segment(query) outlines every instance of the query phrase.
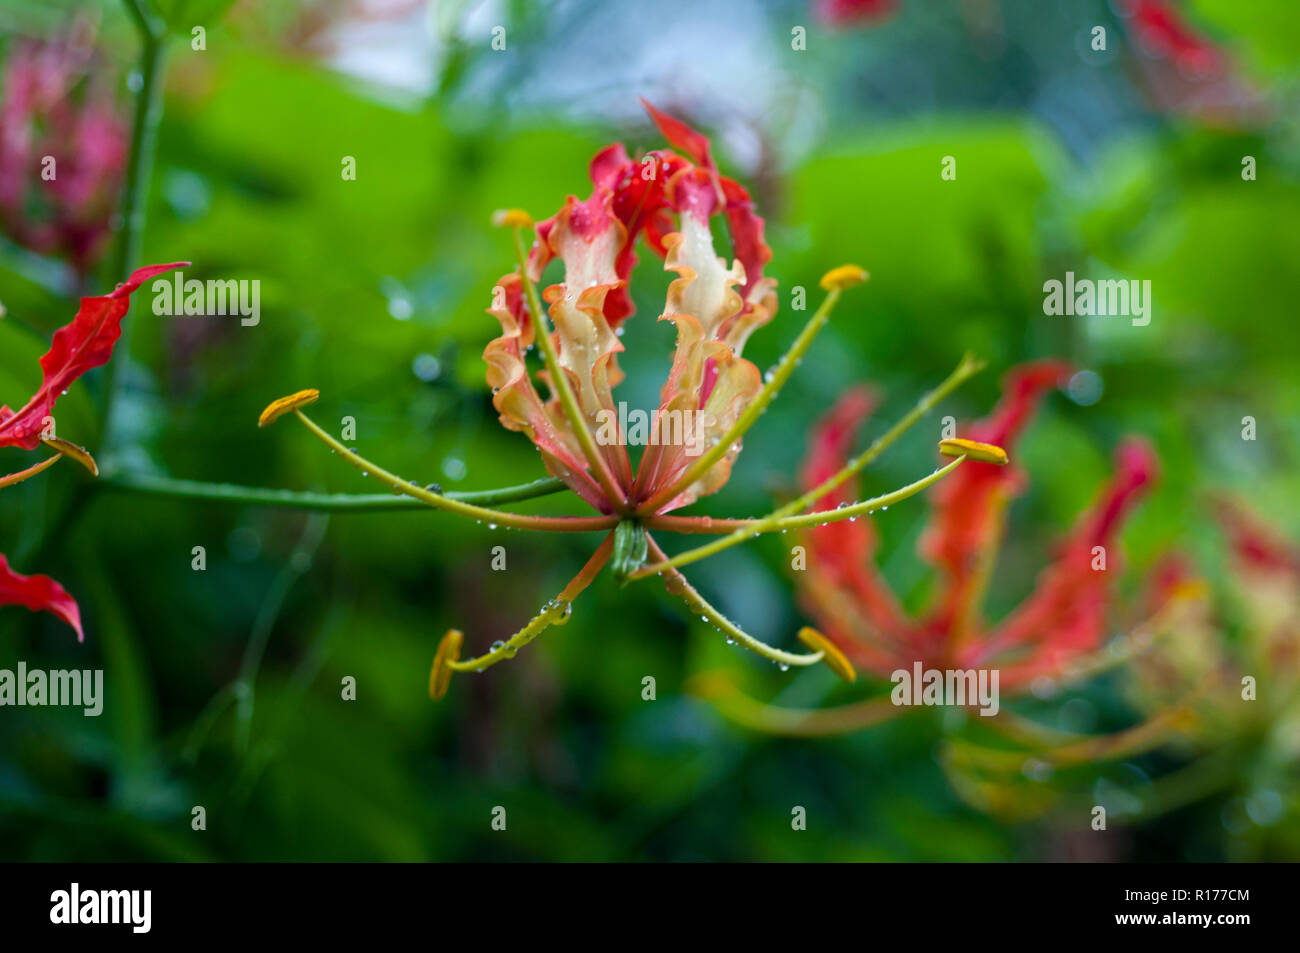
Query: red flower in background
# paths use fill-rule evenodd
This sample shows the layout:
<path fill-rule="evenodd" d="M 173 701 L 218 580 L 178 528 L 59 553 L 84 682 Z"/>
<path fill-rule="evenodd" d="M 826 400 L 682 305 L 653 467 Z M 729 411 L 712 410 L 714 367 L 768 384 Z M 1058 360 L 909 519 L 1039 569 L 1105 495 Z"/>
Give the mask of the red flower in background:
<path fill-rule="evenodd" d="M 183 262 L 140 268 L 107 296 L 83 297 L 73 321 L 54 333 L 49 351 L 40 360 L 43 381 L 32 398 L 17 411 L 0 405 L 0 446 L 34 450 L 43 443 L 57 452 L 27 469 L 0 478 L 0 490 L 37 475 L 66 454 L 98 473 L 89 452 L 54 435 L 52 411 L 58 398 L 85 372 L 107 362 L 121 333 L 121 323 L 129 308 L 131 293 L 154 276 L 188 264 Z M 0 553 L 0 605 L 18 605 L 53 612 L 76 630 L 80 640 L 83 636 L 77 604 L 58 583 L 46 576 L 24 576 L 12 571 L 6 559 Z"/>
<path fill-rule="evenodd" d="M 927 670 L 998 668 L 1003 690 L 1020 690 L 1037 678 L 1059 678 L 1103 645 L 1111 581 L 1116 566 L 1115 537 L 1126 512 L 1156 475 L 1156 461 L 1148 446 L 1133 439 L 1119 447 L 1115 476 L 1062 542 L 1052 563 L 1039 574 L 1036 589 L 1008 616 L 992 626 L 981 617 L 980 605 L 1001 539 L 1005 507 L 1027 484 L 1021 468 L 971 462 L 937 487 L 930 501 L 934 515 L 919 544 L 921 555 L 939 572 L 939 586 L 930 608 L 917 619 L 906 613 L 873 564 L 875 537 L 869 521 L 841 522 L 818 527 L 807 533 L 808 571 L 800 575 L 802 602 L 824 630 L 852 659 L 883 677 L 920 661 Z M 1011 449 L 1028 423 L 1044 393 L 1066 380 L 1068 367 L 1051 361 L 1021 365 L 1005 378 L 1003 399 L 990 417 L 971 426 L 969 437 Z M 801 479 L 812 486 L 841 465 L 874 401 L 866 391 L 850 392 L 814 432 Z M 848 486 L 841 495 L 823 497 L 822 508 L 833 508 L 854 494 Z M 1105 548 L 1105 572 L 1093 569 L 1097 546 Z"/>
<path fill-rule="evenodd" d="M 1131 19 L 1136 37 L 1152 53 L 1172 62 L 1180 69 L 1190 74 L 1205 75 L 1218 69 L 1221 64 L 1220 54 L 1214 44 L 1193 29 L 1186 21 L 1177 7 L 1166 0 L 1121 0 L 1121 12 Z"/>
<path fill-rule="evenodd" d="M 1264 97 L 1234 65 L 1227 50 L 1193 26 L 1178 4 L 1167 0 L 1122 0 L 1117 7 L 1133 40 L 1133 46 L 1144 54 L 1132 57 L 1136 83 L 1159 112 L 1190 115 L 1207 124 L 1229 128 L 1251 127 L 1265 121 L 1273 111 Z"/>
<path fill-rule="evenodd" d="M 111 88 L 92 73 L 93 32 L 80 24 L 63 36 L 49 41 L 19 40 L 11 47 L 0 78 L 0 229 L 20 244 L 39 253 L 66 256 L 78 272 L 84 275 L 94 262 L 111 228 L 111 219 L 124 176 L 129 144 L 128 124 L 119 113 Z"/>
<path fill-rule="evenodd" d="M 818 16 L 825 24 L 837 27 L 843 27 L 866 22 L 873 22 L 882 20 L 893 14 L 899 8 L 899 0 L 817 0 L 814 7 Z"/>

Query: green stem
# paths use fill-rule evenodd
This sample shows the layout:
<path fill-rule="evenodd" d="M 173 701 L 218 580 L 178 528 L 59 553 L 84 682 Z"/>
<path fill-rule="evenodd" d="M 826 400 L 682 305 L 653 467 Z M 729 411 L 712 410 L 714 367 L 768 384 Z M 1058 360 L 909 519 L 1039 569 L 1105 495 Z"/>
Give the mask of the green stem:
<path fill-rule="evenodd" d="M 229 484 L 184 480 L 144 475 L 123 475 L 99 480 L 99 485 L 106 488 L 181 499 L 196 499 L 334 512 L 374 512 L 428 509 L 428 503 L 392 494 L 343 494 L 300 492 Z M 494 505 L 532 499 L 564 490 L 566 485 L 557 478 L 544 478 L 526 484 L 482 491 L 444 493 L 445 498 L 469 504 Z"/>
<path fill-rule="evenodd" d="M 166 27 L 155 18 L 146 0 L 125 0 L 125 6 L 136 27 L 141 44 L 140 69 L 141 84 L 136 100 L 122 205 L 122 227 L 113 261 L 114 280 L 124 281 L 140 262 L 147 203 L 158 128 L 162 114 L 162 79 L 165 71 Z M 124 320 L 115 360 L 110 362 L 101 409 L 101 454 L 109 447 L 112 407 L 121 385 L 121 375 L 130 355 L 131 323 Z"/>

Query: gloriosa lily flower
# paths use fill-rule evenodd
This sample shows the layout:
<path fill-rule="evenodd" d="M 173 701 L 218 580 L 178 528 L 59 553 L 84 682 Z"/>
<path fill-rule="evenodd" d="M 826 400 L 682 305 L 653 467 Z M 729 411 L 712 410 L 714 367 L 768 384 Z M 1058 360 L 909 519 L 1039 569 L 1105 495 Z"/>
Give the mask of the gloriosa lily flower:
<path fill-rule="evenodd" d="M 882 679 L 920 663 L 925 671 L 997 669 L 1003 695 L 1054 690 L 1056 685 L 1094 672 L 1124 656 L 1115 643 L 1105 647 L 1112 582 L 1118 563 L 1115 538 L 1125 514 L 1155 477 L 1157 461 L 1142 441 L 1128 440 L 1117 451 L 1115 476 L 1061 544 L 1054 560 L 1040 573 L 1037 588 L 1008 616 L 992 626 L 983 619 L 980 606 L 1001 540 L 1005 508 L 1026 486 L 1026 475 L 1016 466 L 996 467 L 997 459 L 972 463 L 938 488 L 931 499 L 932 519 L 919 544 L 921 556 L 937 570 L 939 584 L 929 608 L 917 618 L 907 613 L 873 564 L 875 535 L 868 521 L 850 521 L 815 527 L 806 532 L 807 570 L 799 575 L 801 603 L 852 662 Z M 804 712 L 771 708 L 739 695 L 725 680 L 705 679 L 699 687 L 734 718 L 753 727 L 788 734 L 829 734 L 868 726 L 902 712 L 887 696 L 837 709 Z M 1045 393 L 1068 379 L 1068 365 L 1042 360 L 1015 368 L 1004 381 L 1004 397 L 991 416 L 970 426 L 971 440 L 1013 448 Z M 848 392 L 814 431 L 800 478 L 804 486 L 816 486 L 841 467 L 875 400 L 867 389 Z M 854 496 L 852 484 L 821 498 L 821 510 L 833 512 Z M 1004 710 L 995 721 L 1006 724 L 1014 718 Z"/>
<path fill-rule="evenodd" d="M 107 363 L 121 332 L 121 323 L 130 308 L 130 295 L 142 284 L 157 275 L 189 263 L 185 262 L 139 268 L 109 295 L 82 298 L 74 320 L 54 333 L 49 351 L 40 359 L 42 383 L 30 400 L 17 411 L 0 405 L 0 446 L 36 450 L 44 443 L 54 454 L 25 469 L 0 478 L 0 490 L 34 477 L 65 456 L 82 463 L 93 474 L 99 474 L 95 462 L 87 450 L 55 435 L 53 412 L 56 401 L 84 372 Z M 60 585 L 46 576 L 24 576 L 12 570 L 4 556 L 0 554 L 0 605 L 22 605 L 34 611 L 47 610 L 64 620 L 77 632 L 79 641 L 84 638 L 78 605 Z"/>
<path fill-rule="evenodd" d="M 521 235 L 533 220 L 519 209 L 497 213 L 497 225 L 513 228 L 518 269 L 497 281 L 490 310 L 503 332 L 484 349 L 487 377 L 502 424 L 532 440 L 553 479 L 526 487 L 476 494 L 445 494 L 398 477 L 357 455 L 309 419 L 300 408 L 320 396 L 312 389 L 274 401 L 261 416 L 262 427 L 290 411 L 335 452 L 394 490 L 436 507 L 502 526 L 550 531 L 606 531 L 607 536 L 577 576 L 522 629 L 481 656 L 461 660 L 462 633 L 450 629 L 439 645 L 430 678 L 430 694 L 441 698 L 454 671 L 482 670 L 513 655 L 547 628 L 568 620 L 572 603 L 608 561 L 620 582 L 660 574 L 668 590 L 732 640 L 784 667 L 824 663 L 849 680 L 854 669 L 835 646 L 811 628 L 798 633 L 810 653 L 787 652 L 755 640 L 702 599 L 678 567 L 763 533 L 858 517 L 919 492 L 954 470 L 969 456 L 1001 451 L 956 441 L 946 449 L 953 462 L 898 490 L 830 513 L 804 513 L 809 506 L 860 471 L 931 407 L 982 366 L 969 358 L 868 451 L 798 499 L 761 519 L 716 519 L 671 515 L 726 484 L 745 434 L 784 385 L 845 290 L 867 279 L 861 267 L 846 265 L 828 272 L 820 282 L 827 296 L 778 364 L 766 377 L 740 354 L 750 333 L 771 321 L 776 309 L 775 281 L 762 273 L 772 254 L 763 238 L 763 225 L 745 188 L 718 170 L 707 137 L 646 104 L 651 117 L 674 150 L 656 150 L 634 161 L 619 143 L 600 150 L 591 163 L 592 194 L 584 201 L 571 196 L 554 216 L 535 225 L 531 249 Z M 633 313 L 628 287 L 640 238 L 675 274 L 661 318 L 676 325 L 677 345 L 657 416 L 696 430 L 647 445 L 634 469 L 611 395 L 621 379 L 619 325 Z M 546 518 L 489 509 L 471 498 L 520 500 L 564 486 L 599 515 Z M 723 538 L 669 558 L 649 533 L 655 531 L 720 534 Z M 717 215 L 725 219 L 734 255 L 730 265 L 716 255 L 711 224 Z M 527 367 L 526 355 L 535 344 L 546 367 L 536 376 L 549 390 L 543 400 Z M 564 265 L 563 281 L 538 290 L 544 270 L 556 258 Z"/>
<path fill-rule="evenodd" d="M 1026 486 L 1026 476 L 1018 466 L 971 465 L 938 488 L 931 499 L 932 520 L 919 542 L 920 555 L 938 571 L 939 584 L 930 608 L 917 619 L 906 613 L 873 566 L 874 534 L 869 523 L 848 523 L 814 529 L 807 536 L 809 564 L 802 589 L 803 602 L 856 663 L 883 677 L 918 660 L 927 669 L 998 668 L 1002 691 L 1024 691 L 1037 679 L 1058 680 L 1103 644 L 1107 631 L 1107 610 L 1118 559 L 1114 540 L 1125 513 L 1155 476 L 1156 461 L 1146 445 L 1134 439 L 1123 444 L 1116 454 L 1116 473 L 1093 507 L 1082 515 L 1040 576 L 1035 591 L 996 626 L 985 623 L 979 608 L 1001 540 L 1005 508 Z M 1066 365 L 1047 360 L 1017 368 L 1006 378 L 1004 398 L 990 417 L 971 426 L 973 438 L 1012 448 L 1025 428 L 1043 394 L 1069 377 Z M 850 394 L 820 427 L 803 475 L 805 483 L 815 483 L 823 472 L 833 471 L 870 407 L 869 396 L 860 391 Z M 833 497 L 822 501 L 825 507 L 841 502 Z"/>

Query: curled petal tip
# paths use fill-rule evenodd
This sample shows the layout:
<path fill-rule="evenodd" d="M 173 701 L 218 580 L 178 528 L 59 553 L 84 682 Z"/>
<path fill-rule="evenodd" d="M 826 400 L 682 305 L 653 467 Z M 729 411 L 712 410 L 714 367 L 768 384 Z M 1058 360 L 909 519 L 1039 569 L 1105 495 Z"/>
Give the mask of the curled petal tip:
<path fill-rule="evenodd" d="M 1009 461 L 1006 451 L 1002 448 L 993 444 L 983 443 L 961 438 L 953 438 L 940 441 L 939 446 L 940 453 L 949 457 L 965 456 L 971 460 L 999 465 L 1006 465 Z"/>
<path fill-rule="evenodd" d="M 827 291 L 836 290 L 844 290 L 866 281 L 869 277 L 869 273 L 858 265 L 846 264 L 830 270 L 824 274 L 820 280 L 821 287 Z"/>
<path fill-rule="evenodd" d="M 492 220 L 493 225 L 497 227 L 522 228 L 532 227 L 534 223 L 532 217 L 522 209 L 513 208 L 497 210 L 493 213 Z"/>
<path fill-rule="evenodd" d="M 61 438 L 51 437 L 42 441 L 45 445 L 61 454 L 74 460 L 82 465 L 94 476 L 98 476 L 99 472 L 97 465 L 90 453 L 84 448 Z"/>
<path fill-rule="evenodd" d="M 459 660 L 464 634 L 458 629 L 449 629 L 440 641 L 430 674 L 429 683 L 429 694 L 431 699 L 438 700 L 446 695 L 453 670 L 449 665 Z"/>
<path fill-rule="evenodd" d="M 264 409 L 259 417 L 258 424 L 259 428 L 265 427 L 280 417 L 289 412 L 317 400 L 319 396 L 319 391 L 315 389 L 306 389 L 275 400 Z"/>
<path fill-rule="evenodd" d="M 820 632 L 810 627 L 804 626 L 797 634 L 798 640 L 813 651 L 821 651 L 824 655 L 823 662 L 838 676 L 845 681 L 851 683 L 856 680 L 856 671 L 848 659 L 838 647 Z"/>

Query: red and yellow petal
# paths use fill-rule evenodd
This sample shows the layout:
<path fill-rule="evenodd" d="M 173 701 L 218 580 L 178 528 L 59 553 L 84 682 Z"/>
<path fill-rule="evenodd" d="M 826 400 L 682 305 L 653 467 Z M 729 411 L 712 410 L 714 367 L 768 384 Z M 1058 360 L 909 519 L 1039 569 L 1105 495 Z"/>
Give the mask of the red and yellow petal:
<path fill-rule="evenodd" d="M 40 360 L 43 377 L 41 386 L 29 401 L 17 411 L 0 405 L 0 446 L 17 446 L 29 450 L 37 449 L 57 400 L 77 378 L 89 370 L 107 363 L 121 334 L 121 322 L 129 310 L 131 294 L 147 281 L 170 270 L 186 266 L 188 261 L 140 268 L 108 295 L 83 297 L 73 321 L 54 333 L 49 351 Z"/>
<path fill-rule="evenodd" d="M 75 601 L 59 583 L 47 576 L 39 575 L 25 576 L 12 570 L 4 555 L 0 553 L 0 606 L 9 605 L 23 606 L 33 611 L 46 611 L 52 613 L 69 625 L 77 633 L 78 641 L 84 641 L 84 637 L 79 608 Z"/>

